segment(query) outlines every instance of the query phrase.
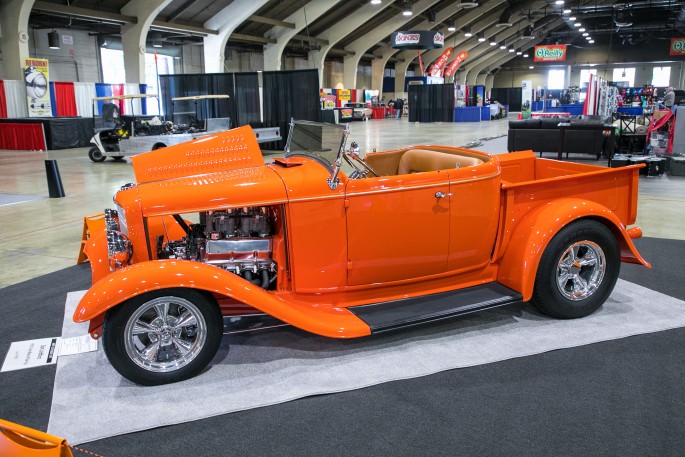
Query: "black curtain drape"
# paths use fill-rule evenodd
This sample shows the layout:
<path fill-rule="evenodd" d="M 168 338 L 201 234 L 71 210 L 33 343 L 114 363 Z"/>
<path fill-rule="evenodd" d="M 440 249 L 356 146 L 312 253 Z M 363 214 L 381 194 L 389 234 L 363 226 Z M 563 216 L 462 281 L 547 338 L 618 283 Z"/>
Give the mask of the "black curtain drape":
<path fill-rule="evenodd" d="M 493 88 L 491 91 L 491 101 L 497 101 L 504 105 L 509 105 L 509 111 L 521 111 L 522 95 L 522 88 Z"/>
<path fill-rule="evenodd" d="M 409 122 L 454 122 L 454 86 L 451 84 L 433 84 L 429 85 L 408 85 Z"/>
<path fill-rule="evenodd" d="M 259 88 L 259 80 L 257 71 L 248 73 L 235 73 L 235 104 L 237 113 L 237 117 L 235 123 L 236 126 L 250 125 L 253 127 L 261 127 L 260 103 Z"/>
<path fill-rule="evenodd" d="M 211 74 L 160 75 L 160 94 L 165 113 L 168 118 L 173 114 L 175 122 L 186 123 L 190 116 L 200 119 L 229 117 L 234 127 L 238 119 L 236 107 L 234 75 L 230 73 Z M 224 99 L 192 101 L 180 101 L 172 102 L 172 98 L 201 95 L 225 95 L 229 95 L 230 99 Z"/>
<path fill-rule="evenodd" d="M 283 141 L 266 145 L 267 149 L 282 149 L 287 139 L 288 127 L 291 118 L 298 120 L 305 120 L 321 122 L 321 108 L 319 92 L 319 81 L 318 70 L 271 71 L 262 72 L 263 82 L 264 124 L 269 127 L 279 127 L 283 137 Z"/>

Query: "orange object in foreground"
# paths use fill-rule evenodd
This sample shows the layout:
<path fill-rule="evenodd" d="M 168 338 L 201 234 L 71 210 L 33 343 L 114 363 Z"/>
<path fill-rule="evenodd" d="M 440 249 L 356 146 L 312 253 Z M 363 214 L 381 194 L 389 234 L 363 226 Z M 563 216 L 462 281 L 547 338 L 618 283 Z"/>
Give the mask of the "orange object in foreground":
<path fill-rule="evenodd" d="M 536 158 L 531 151 L 497 155 L 448 146 L 421 145 L 358 156 L 355 142 L 346 150 L 347 128 L 338 125 L 293 122 L 285 156 L 266 165 L 249 126 L 133 157 L 137 184 L 126 184 L 115 196 L 116 209 L 104 212 L 104 229 L 88 238 L 84 250 L 92 266 L 93 285 L 76 308 L 74 321 L 90 321 L 90 335 L 100 338 L 110 362 L 123 376 L 140 384 L 152 385 L 185 380 L 208 366 L 224 334 L 288 324 L 325 337 L 355 338 L 476 311 L 530 300 L 542 312 L 557 318 L 579 318 L 598 310 L 614 288 L 622 261 L 648 265 L 631 241 L 642 236 L 636 222 L 639 165 L 615 169 Z"/>
<path fill-rule="evenodd" d="M 15 457 L 72 457 L 73 455 L 70 448 L 65 439 L 53 436 L 43 432 L 0 419 L 0 456 Z"/>

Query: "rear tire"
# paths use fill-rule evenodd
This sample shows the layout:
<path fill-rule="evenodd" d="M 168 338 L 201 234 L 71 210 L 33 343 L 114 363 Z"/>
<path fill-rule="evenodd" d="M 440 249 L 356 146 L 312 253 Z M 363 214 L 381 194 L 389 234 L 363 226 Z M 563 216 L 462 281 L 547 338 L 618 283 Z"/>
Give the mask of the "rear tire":
<path fill-rule="evenodd" d="M 167 146 L 163 143 L 157 143 L 155 144 L 154 144 L 151 150 L 154 150 L 152 151 L 159 149 L 164 148 Z"/>
<path fill-rule="evenodd" d="M 584 219 L 570 224 L 558 232 L 550 242 L 543 254 L 537 272 L 532 302 L 540 312 L 556 318 L 567 319 L 584 317 L 596 311 L 607 299 L 615 286 L 620 270 L 620 250 L 615 235 L 604 225 L 596 221 Z"/>
<path fill-rule="evenodd" d="M 220 346 L 223 334 L 223 320 L 219 307 L 211 295 L 192 289 L 175 288 L 158 290 L 137 296 L 108 311 L 103 326 L 103 345 L 106 356 L 112 365 L 120 374 L 134 383 L 151 386 L 176 382 L 191 378 L 201 372 L 210 362 Z"/>
<path fill-rule="evenodd" d="M 98 147 L 93 147 L 89 150 L 88 154 L 89 158 L 94 162 L 102 162 L 107 158 L 102 153 Z"/>

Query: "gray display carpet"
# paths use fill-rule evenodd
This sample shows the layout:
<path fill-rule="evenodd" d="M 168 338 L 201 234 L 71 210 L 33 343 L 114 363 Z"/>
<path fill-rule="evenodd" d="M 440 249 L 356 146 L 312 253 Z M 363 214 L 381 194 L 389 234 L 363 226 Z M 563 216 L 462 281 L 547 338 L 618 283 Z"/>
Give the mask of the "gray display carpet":
<path fill-rule="evenodd" d="M 479 365 L 567 348 L 685 326 L 685 302 L 620 279 L 613 294 L 600 311 L 586 318 L 562 321 L 540 315 L 529 305 L 496 309 L 434 324 L 358 340 L 333 340 L 315 336 L 290 328 L 271 330 L 249 335 L 225 337 L 221 350 L 209 369 L 196 378 L 180 383 L 159 387 L 140 387 L 121 378 L 108 363 L 102 351 L 60 358 L 58 362 L 48 432 L 77 444 L 112 436 L 285 402 L 308 396 L 352 390 L 400 379 L 414 378 L 452 369 Z M 71 317 L 81 293 L 70 293 L 67 298 L 63 331 L 65 337 L 85 334 L 87 326 L 72 324 Z"/>
<path fill-rule="evenodd" d="M 16 204 L 31 201 L 41 200 L 47 197 L 42 196 L 15 194 L 0 193 L 0 206 L 4 206 Z"/>

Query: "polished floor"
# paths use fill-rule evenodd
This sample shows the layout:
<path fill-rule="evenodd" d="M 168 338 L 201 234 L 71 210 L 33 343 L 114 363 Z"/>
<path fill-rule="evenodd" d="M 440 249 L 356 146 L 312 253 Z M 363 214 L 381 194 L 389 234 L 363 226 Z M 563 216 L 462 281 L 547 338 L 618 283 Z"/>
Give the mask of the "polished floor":
<path fill-rule="evenodd" d="M 123 184 L 134 180 L 130 161 L 94 163 L 87 158 L 87 147 L 69 150 L 41 152 L 0 150 L 0 288 L 74 265 L 81 240 L 83 217 L 100 212 L 111 205 L 113 193 Z M 476 123 L 449 123 L 421 124 L 409 123 L 405 120 L 390 119 L 351 123 L 351 141 L 357 141 L 362 151 L 390 149 L 410 144 L 432 144 L 463 145 L 476 140 L 506 134 L 507 120 Z M 642 227 L 645 236 L 685 240 L 685 177 L 662 176 L 653 178 L 641 177 L 638 218 L 637 224 Z M 22 196 L 39 197 L 48 195 L 44 159 L 57 159 L 66 196 L 60 199 L 45 198 L 22 201 Z M 266 154 L 267 159 L 276 154 Z M 595 162 L 602 166 L 606 162 Z"/>

